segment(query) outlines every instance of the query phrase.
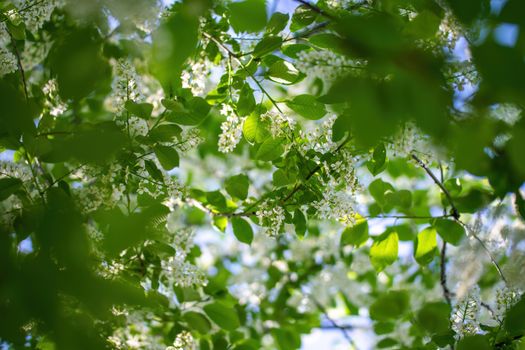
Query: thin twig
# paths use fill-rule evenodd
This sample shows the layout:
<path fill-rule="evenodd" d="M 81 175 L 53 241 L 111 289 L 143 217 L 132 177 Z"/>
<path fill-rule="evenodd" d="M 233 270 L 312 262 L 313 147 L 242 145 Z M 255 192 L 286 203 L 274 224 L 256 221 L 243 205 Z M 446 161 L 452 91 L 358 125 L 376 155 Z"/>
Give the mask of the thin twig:
<path fill-rule="evenodd" d="M 333 327 L 334 328 L 340 330 L 343 336 L 347 341 L 353 348 L 357 348 L 354 342 L 350 336 L 347 332 L 348 327 L 341 326 L 333 319 L 329 316 L 327 311 L 325 307 L 312 295 L 310 295 L 311 300 L 316 304 L 316 306 L 319 310 Z"/>
<path fill-rule="evenodd" d="M 290 198 L 304 186 L 304 182 L 301 183 L 296 185 L 292 191 L 281 201 L 282 204 L 286 203 Z M 312 169 L 305 179 L 305 181 L 307 181 L 321 169 L 321 165 L 318 165 Z M 341 143 L 335 150 L 333 153 L 337 153 L 338 152 L 349 142 L 351 138 L 349 137 Z"/>
<path fill-rule="evenodd" d="M 363 216 L 363 218 L 370 219 L 427 219 L 425 220 L 436 219 L 447 218 L 452 217 L 452 214 L 444 214 L 446 215 L 434 216 L 404 215 L 375 215 Z"/>
<path fill-rule="evenodd" d="M 443 292 L 444 297 L 448 304 L 451 305 L 451 293 L 447 285 L 446 264 L 446 254 L 447 242 L 443 241 L 440 257 L 440 282 Z"/>
<path fill-rule="evenodd" d="M 501 278 L 504 282 L 506 284 L 508 283 L 506 278 L 505 277 L 501 268 L 495 258 L 490 251 L 481 238 L 480 238 L 472 231 L 468 225 L 459 220 L 457 220 L 470 234 L 471 235 L 479 242 L 482 247 L 486 252 Z"/>
<path fill-rule="evenodd" d="M 7 27 L 5 27 L 6 31 L 8 34 L 11 40 L 17 61 L 17 63 L 20 73 L 24 89 L 24 91 L 26 102 L 28 101 L 28 90 L 25 76 L 25 72 L 22 65 L 20 53 L 17 46 L 15 38 L 12 35 L 10 31 Z"/>
<path fill-rule="evenodd" d="M 445 195 L 452 209 L 451 215 L 455 218 L 453 219 L 459 220 L 459 212 L 455 206 L 453 202 L 452 197 L 449 192 L 445 187 L 443 184 L 434 174 L 425 164 L 425 163 L 414 154 L 411 154 L 412 158 L 417 162 L 419 166 L 421 166 L 432 179 Z"/>
<path fill-rule="evenodd" d="M 305 0 L 294 0 L 297 2 L 303 5 L 313 11 L 325 17 L 330 19 L 334 19 L 334 17 L 330 14 L 323 10 L 317 6 Z"/>

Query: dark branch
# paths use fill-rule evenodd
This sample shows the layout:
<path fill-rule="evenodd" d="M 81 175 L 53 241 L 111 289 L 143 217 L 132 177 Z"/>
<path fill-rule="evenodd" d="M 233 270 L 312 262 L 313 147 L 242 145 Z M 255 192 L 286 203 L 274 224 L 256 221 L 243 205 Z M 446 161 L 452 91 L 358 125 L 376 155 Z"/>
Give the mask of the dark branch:
<path fill-rule="evenodd" d="M 445 187 L 441 181 L 437 178 L 431 170 L 427 167 L 423 161 L 418 158 L 415 154 L 412 154 L 412 158 L 417 162 L 419 166 L 421 166 L 432 179 L 435 183 L 442 191 L 445 195 L 452 209 L 452 213 L 451 213 L 454 218 L 454 219 L 459 220 L 459 212 L 455 206 L 453 202 L 452 198 L 449 192 Z"/>
<path fill-rule="evenodd" d="M 446 264 L 446 252 L 447 244 L 444 240 L 443 243 L 440 258 L 440 281 L 442 288 L 444 297 L 448 304 L 451 305 L 451 293 L 447 285 Z"/>

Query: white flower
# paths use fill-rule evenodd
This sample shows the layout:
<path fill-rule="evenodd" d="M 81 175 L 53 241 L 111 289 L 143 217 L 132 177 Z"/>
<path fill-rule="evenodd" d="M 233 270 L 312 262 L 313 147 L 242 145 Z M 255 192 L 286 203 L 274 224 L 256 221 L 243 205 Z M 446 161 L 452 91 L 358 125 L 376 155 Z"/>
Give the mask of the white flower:
<path fill-rule="evenodd" d="M 285 115 L 281 113 L 277 113 L 273 111 L 269 111 L 259 116 L 262 121 L 268 120 L 270 124 L 270 132 L 273 138 L 283 137 L 287 135 L 292 133 L 295 127 L 295 122 L 292 118 Z"/>
<path fill-rule="evenodd" d="M 332 141 L 332 130 L 333 124 L 337 117 L 334 115 L 331 115 L 319 125 L 318 123 L 315 128 L 304 132 L 301 129 L 300 133 L 301 142 L 299 145 L 300 149 L 304 154 L 311 150 L 321 153 L 325 153 L 332 152 L 337 147 L 336 143 Z"/>
<path fill-rule="evenodd" d="M 28 29 L 32 32 L 38 31 L 42 27 L 45 22 L 49 21 L 53 12 L 55 8 L 63 6 L 64 2 L 63 0 L 25 0 L 20 4 L 19 9 L 20 13 L 24 19 L 25 24 Z"/>
<path fill-rule="evenodd" d="M 277 237 L 285 220 L 285 213 L 284 209 L 276 204 L 266 201 L 261 204 L 259 209 L 256 213 L 257 218 L 259 219 L 259 223 L 262 227 L 262 232 L 266 234 L 271 237 Z"/>
<path fill-rule="evenodd" d="M 309 77 L 320 78 L 326 81 L 331 81 L 335 80 L 347 72 L 353 69 L 359 69 L 364 66 L 364 62 L 354 61 L 342 55 L 339 55 L 329 50 L 306 50 L 298 53 L 295 63 L 298 70 L 308 75 Z"/>
<path fill-rule="evenodd" d="M 141 91 L 142 87 L 141 80 L 137 73 L 135 68 L 130 61 L 124 59 L 120 59 L 117 61 L 113 61 L 113 71 L 112 94 L 110 97 L 110 106 L 115 112 L 120 113 L 125 110 L 125 102 L 129 100 L 134 101 L 142 99 Z"/>
<path fill-rule="evenodd" d="M 0 46 L 0 77 L 14 72 L 18 69 L 18 65 L 17 61 L 16 56 L 5 47 L 4 46 Z"/>
<path fill-rule="evenodd" d="M 201 59 L 191 64 L 190 69 L 183 71 L 181 76 L 183 88 L 187 88 L 191 89 L 193 95 L 200 96 L 204 93 L 206 85 L 206 80 L 208 75 L 209 69 L 207 64 L 205 60 Z"/>
<path fill-rule="evenodd" d="M 468 295 L 463 298 L 459 298 L 456 304 L 451 318 L 452 328 L 460 338 L 464 336 L 477 333 L 479 330 L 479 314 L 480 308 L 479 287 L 475 287 Z"/>
<path fill-rule="evenodd" d="M 67 106 L 61 99 L 58 92 L 58 86 L 56 80 L 52 79 L 45 84 L 43 88 L 43 92 L 46 97 L 46 101 L 44 102 L 45 106 L 49 111 L 52 116 L 58 116 L 62 114 L 67 110 Z"/>
<path fill-rule="evenodd" d="M 193 336 L 187 331 L 183 331 L 177 335 L 175 340 L 172 346 L 167 347 L 166 350 L 191 350 L 195 349 L 195 344 Z"/>
<path fill-rule="evenodd" d="M 238 117 L 231 106 L 227 104 L 223 104 L 220 113 L 228 118 L 221 124 L 221 128 L 222 132 L 219 137 L 218 146 L 218 150 L 223 153 L 227 153 L 232 152 L 240 141 L 242 136 L 242 129 L 244 118 Z"/>
<path fill-rule="evenodd" d="M 326 186 L 322 199 L 311 204 L 317 209 L 317 216 L 322 219 L 332 219 L 337 220 L 347 225 L 354 224 L 356 212 L 354 208 L 355 202 L 354 196 L 352 193 L 345 191 L 339 191 L 330 186 Z"/>

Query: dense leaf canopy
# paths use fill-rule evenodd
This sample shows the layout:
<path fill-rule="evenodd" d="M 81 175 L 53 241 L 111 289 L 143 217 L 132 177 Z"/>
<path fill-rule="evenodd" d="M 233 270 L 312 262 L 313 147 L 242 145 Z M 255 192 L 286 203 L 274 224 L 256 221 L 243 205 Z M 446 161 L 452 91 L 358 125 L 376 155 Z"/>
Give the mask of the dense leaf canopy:
<path fill-rule="evenodd" d="M 522 0 L 280 0 L 189 0 L 162 2 L 155 0 L 0 0 L 0 348 L 5 349 L 178 349 L 299 349 L 304 335 L 319 327 L 340 330 L 348 348 L 447 349 L 524 349 L 525 225 L 525 118 L 521 117 L 525 99 L 525 5 Z"/>

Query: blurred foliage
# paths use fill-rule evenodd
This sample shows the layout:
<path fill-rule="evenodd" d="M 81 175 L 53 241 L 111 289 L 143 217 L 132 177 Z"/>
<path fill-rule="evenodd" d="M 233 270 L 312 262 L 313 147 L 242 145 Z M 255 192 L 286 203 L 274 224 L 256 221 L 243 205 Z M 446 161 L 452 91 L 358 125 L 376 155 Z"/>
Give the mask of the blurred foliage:
<path fill-rule="evenodd" d="M 8 349 L 298 349 L 303 335 L 329 323 L 352 341 L 344 328 L 331 318 L 330 309 L 343 310 L 345 316 L 363 315 L 371 320 L 377 348 L 424 349 L 520 349 L 525 330 L 521 241 L 502 229 L 506 246 L 498 252 L 482 233 L 480 217 L 497 207 L 498 213 L 488 224 L 503 216 L 505 226 L 519 226 L 525 217 L 525 119 L 521 115 L 525 100 L 525 3 L 520 0 L 502 0 L 499 8 L 489 0 L 455 0 L 284 1 L 294 12 L 279 13 L 263 0 L 182 0 L 166 7 L 154 0 L 0 0 L 0 321 L 0 347 Z M 203 239 L 195 245 L 193 231 L 205 231 L 224 240 L 220 249 Z M 348 290 L 335 283 L 316 290 L 313 281 L 331 272 Z M 447 267 L 465 273 L 456 286 L 447 280 Z M 497 308 L 475 298 L 477 287 Z M 251 279 L 243 280 L 239 269 L 249 270 Z M 240 243 L 231 251 L 228 236 Z M 248 289 L 254 286 L 265 290 L 259 294 Z M 489 319 L 478 320 L 482 308 Z M 469 268 L 480 265 L 479 276 Z M 447 245 L 456 253 L 449 259 Z M 243 291 L 254 293 L 245 301 Z"/>

